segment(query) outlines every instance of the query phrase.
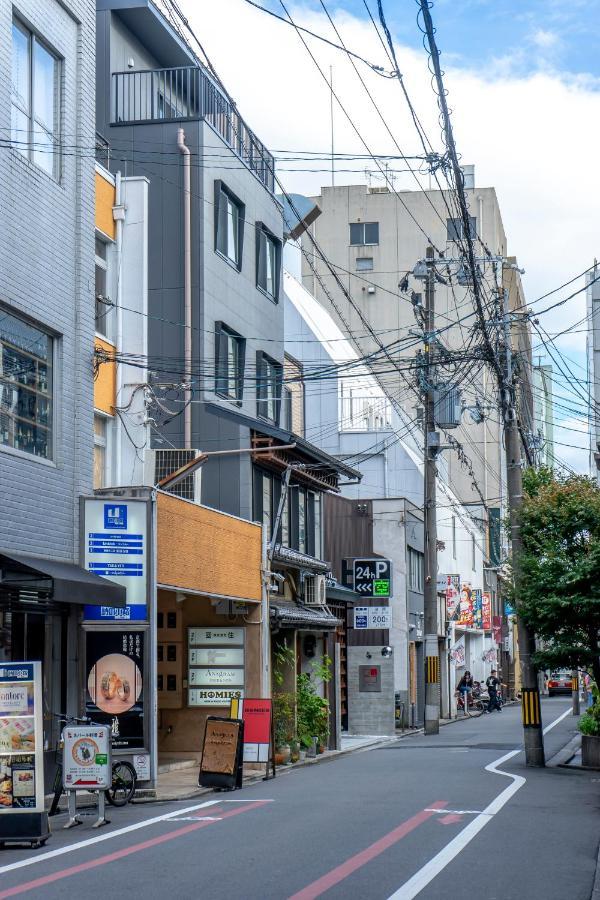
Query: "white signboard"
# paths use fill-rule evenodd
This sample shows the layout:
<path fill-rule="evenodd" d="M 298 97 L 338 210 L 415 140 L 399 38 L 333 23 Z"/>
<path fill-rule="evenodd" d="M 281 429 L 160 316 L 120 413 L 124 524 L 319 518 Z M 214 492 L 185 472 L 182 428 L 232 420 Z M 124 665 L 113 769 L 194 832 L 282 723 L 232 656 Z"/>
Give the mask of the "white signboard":
<path fill-rule="evenodd" d="M 194 627 L 188 629 L 188 706 L 229 706 L 231 699 L 243 698 L 245 682 L 244 653 L 245 631 L 243 627 Z"/>
<path fill-rule="evenodd" d="M 87 790 L 106 790 L 112 782 L 110 748 L 110 728 L 106 726 L 91 726 L 66 726 L 63 730 L 63 786 L 66 791 Z"/>
<path fill-rule="evenodd" d="M 147 505 L 145 501 L 127 500 L 85 499 L 84 538 L 85 544 L 84 567 L 94 574 L 105 577 L 127 589 L 127 607 L 139 608 L 126 618 L 132 619 L 145 618 L 145 609 L 141 615 L 140 607 L 145 607 L 147 602 L 147 568 L 148 564 L 147 531 Z M 100 616 L 107 619 L 124 616 L 113 610 L 114 615 Z"/>
<path fill-rule="evenodd" d="M 355 629 L 388 629 L 392 627 L 392 619 L 390 607 L 354 607 L 354 625 Z"/>
<path fill-rule="evenodd" d="M 188 706 L 192 707 L 201 706 L 205 706 L 228 707 L 232 699 L 243 699 L 244 695 L 244 690 L 240 689 L 200 688 L 188 688 Z"/>
<path fill-rule="evenodd" d="M 233 645 L 244 646 L 245 629 L 243 627 L 231 628 L 225 628 L 219 626 L 211 628 L 192 628 L 188 629 L 188 646 L 212 646 Z"/>
<path fill-rule="evenodd" d="M 465 639 L 463 635 L 453 645 L 450 650 L 450 657 L 455 666 L 459 668 L 464 667 L 465 663 Z"/>
<path fill-rule="evenodd" d="M 132 763 L 136 772 L 137 780 L 141 782 L 150 780 L 151 776 L 150 771 L 150 758 L 149 754 L 137 754 L 133 756 Z"/>
<path fill-rule="evenodd" d="M 209 648 L 197 648 L 189 650 L 189 657 L 188 661 L 190 666 L 244 666 L 244 652 L 243 648 L 221 648 L 211 647 Z"/>

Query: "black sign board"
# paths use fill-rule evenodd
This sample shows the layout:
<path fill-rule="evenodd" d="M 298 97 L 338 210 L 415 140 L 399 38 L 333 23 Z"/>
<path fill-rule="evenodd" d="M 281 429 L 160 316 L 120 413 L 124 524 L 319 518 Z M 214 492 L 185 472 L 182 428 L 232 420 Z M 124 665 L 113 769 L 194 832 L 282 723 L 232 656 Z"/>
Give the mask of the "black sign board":
<path fill-rule="evenodd" d="M 390 598 L 392 590 L 392 561 L 385 559 L 373 558 L 371 559 L 353 559 L 354 590 L 361 596 L 367 598 Z"/>
<path fill-rule="evenodd" d="M 230 790 L 243 787 L 243 746 L 244 724 L 243 720 L 209 716 L 206 723 L 198 782 L 199 786 Z"/>
<path fill-rule="evenodd" d="M 136 750 L 144 748 L 144 696 L 143 685 L 145 632 L 139 630 L 125 631 L 109 630 L 103 631 L 87 631 L 86 636 L 86 666 L 87 672 L 86 713 L 94 723 L 109 725 L 111 729 L 113 750 Z"/>

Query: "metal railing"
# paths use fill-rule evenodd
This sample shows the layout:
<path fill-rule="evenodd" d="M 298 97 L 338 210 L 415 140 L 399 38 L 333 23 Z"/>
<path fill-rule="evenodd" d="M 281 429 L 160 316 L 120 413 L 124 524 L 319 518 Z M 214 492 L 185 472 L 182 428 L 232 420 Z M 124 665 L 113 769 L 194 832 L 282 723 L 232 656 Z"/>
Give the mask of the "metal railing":
<path fill-rule="evenodd" d="M 248 127 L 230 102 L 202 68 L 190 66 L 164 69 L 117 72 L 112 75 L 112 124 L 126 124 L 203 119 L 213 126 L 225 141 L 259 178 L 270 191 L 274 191 L 274 158 Z"/>

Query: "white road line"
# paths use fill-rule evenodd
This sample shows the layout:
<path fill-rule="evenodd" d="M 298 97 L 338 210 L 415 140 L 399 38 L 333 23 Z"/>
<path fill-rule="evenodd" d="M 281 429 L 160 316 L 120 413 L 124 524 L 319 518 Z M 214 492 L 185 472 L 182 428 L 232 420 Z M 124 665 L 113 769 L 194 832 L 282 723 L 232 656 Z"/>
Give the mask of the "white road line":
<path fill-rule="evenodd" d="M 0 874 L 36 864 L 104 841 L 180 816 L 225 802 L 219 798 L 196 805 L 177 810 L 118 829 L 98 835 L 88 839 L 43 853 L 31 858 L 22 860 L 0 867 Z M 253 802 L 249 800 L 245 802 Z"/>
<path fill-rule="evenodd" d="M 508 786 L 471 822 L 463 829 L 437 854 L 396 891 L 387 900 L 412 900 L 448 865 L 504 806 L 525 783 L 526 779 L 522 776 L 498 770 L 498 767 L 522 752 L 522 748 L 517 748 L 484 767 L 485 771 L 512 779 L 512 783 Z M 544 735 L 573 712 L 570 707 L 543 730 Z"/>
<path fill-rule="evenodd" d="M 448 814 L 457 815 L 484 815 L 483 811 L 475 810 L 453 810 L 445 808 L 439 809 L 427 808 L 423 811 L 444 815 Z"/>

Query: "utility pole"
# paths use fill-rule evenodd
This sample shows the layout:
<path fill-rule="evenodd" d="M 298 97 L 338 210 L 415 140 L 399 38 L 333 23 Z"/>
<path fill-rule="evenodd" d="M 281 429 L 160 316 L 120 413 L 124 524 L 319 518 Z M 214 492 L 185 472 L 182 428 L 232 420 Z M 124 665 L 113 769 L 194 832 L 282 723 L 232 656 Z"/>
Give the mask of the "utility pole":
<path fill-rule="evenodd" d="M 574 716 L 580 716 L 580 685 L 579 672 L 576 668 L 572 670 L 572 712 Z"/>
<path fill-rule="evenodd" d="M 435 328 L 435 286 L 434 249 L 429 246 L 426 252 L 425 305 L 424 387 L 425 393 L 424 476 L 424 614 L 425 636 L 425 734 L 439 734 L 440 698 L 440 677 L 438 635 L 437 558 L 436 479 L 436 459 L 439 443 L 435 428 L 435 415 L 433 385 L 435 368 L 432 363 L 432 341 Z"/>
<path fill-rule="evenodd" d="M 509 510 L 512 554 L 513 581 L 518 595 L 519 577 L 519 563 L 522 551 L 519 515 L 523 497 L 521 443 L 517 417 L 513 381 L 508 289 L 503 289 L 503 320 L 506 361 L 505 368 L 505 388 L 503 392 L 503 409 L 507 472 L 507 486 Z M 544 767 L 545 761 L 538 676 L 531 657 L 535 649 L 535 635 L 517 611 L 517 622 L 522 698 L 522 715 L 526 764 L 530 766 Z"/>

